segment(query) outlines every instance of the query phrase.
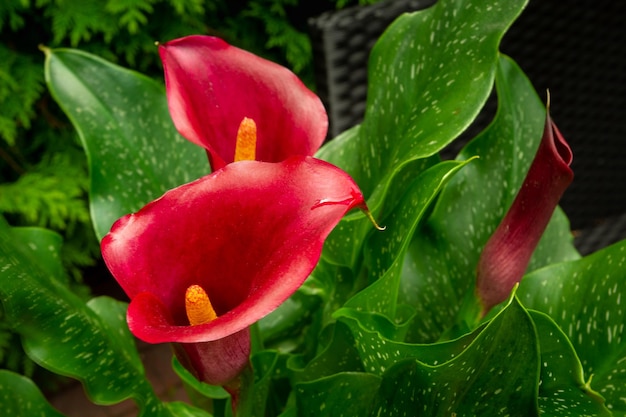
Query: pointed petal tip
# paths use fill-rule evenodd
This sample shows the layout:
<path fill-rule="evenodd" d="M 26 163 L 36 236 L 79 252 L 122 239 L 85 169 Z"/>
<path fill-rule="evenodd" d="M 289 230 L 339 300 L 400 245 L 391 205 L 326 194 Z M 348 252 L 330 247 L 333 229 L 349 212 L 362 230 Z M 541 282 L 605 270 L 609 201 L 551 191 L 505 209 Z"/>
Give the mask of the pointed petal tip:
<path fill-rule="evenodd" d="M 571 149 L 554 123 L 547 110 L 544 131 L 537 151 L 522 186 L 509 210 L 486 244 L 480 256 L 477 271 L 477 294 L 485 312 L 506 299 L 514 286 L 522 279 L 532 255 L 551 218 L 554 211 L 561 197 L 574 178 L 570 165 L 574 156 Z"/>

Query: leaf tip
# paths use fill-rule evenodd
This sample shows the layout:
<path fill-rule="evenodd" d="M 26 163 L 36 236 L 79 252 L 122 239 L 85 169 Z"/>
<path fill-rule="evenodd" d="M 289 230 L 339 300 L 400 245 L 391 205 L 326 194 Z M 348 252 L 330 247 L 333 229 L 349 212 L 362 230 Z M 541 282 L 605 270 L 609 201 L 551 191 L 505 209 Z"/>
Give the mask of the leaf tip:
<path fill-rule="evenodd" d="M 50 48 L 42 44 L 39 44 L 38 47 L 39 50 L 43 52 L 46 56 L 46 57 L 50 55 Z"/>

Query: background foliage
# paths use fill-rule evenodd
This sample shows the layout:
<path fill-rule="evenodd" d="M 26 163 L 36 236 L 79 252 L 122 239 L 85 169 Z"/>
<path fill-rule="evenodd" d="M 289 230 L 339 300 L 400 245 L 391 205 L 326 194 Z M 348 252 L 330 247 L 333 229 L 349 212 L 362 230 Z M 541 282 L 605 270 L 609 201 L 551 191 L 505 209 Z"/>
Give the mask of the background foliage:
<path fill-rule="evenodd" d="M 263 0 L 241 1 L 215 0 L 90 0 L 76 2 L 54 0 L 2 0 L 0 7 L 0 212 L 13 226 L 39 226 L 59 232 L 63 237 L 62 261 L 70 276 L 67 286 L 86 301 L 89 290 L 87 284 L 95 285 L 100 248 L 93 232 L 87 201 L 89 182 L 85 155 L 72 126 L 50 97 L 44 85 L 43 65 L 44 55 L 38 47 L 72 46 L 96 54 L 108 60 L 162 80 L 160 63 L 154 41 L 163 41 L 190 34 L 213 34 L 225 38 L 231 43 L 290 67 L 312 86 L 313 77 L 311 44 L 306 31 L 306 19 L 331 9 L 376 2 L 376 0 L 330 0 L 311 2 L 295 0 Z M 17 337 L 10 331 L 0 308 L 0 367 L 32 376 L 37 368 L 22 352 Z"/>

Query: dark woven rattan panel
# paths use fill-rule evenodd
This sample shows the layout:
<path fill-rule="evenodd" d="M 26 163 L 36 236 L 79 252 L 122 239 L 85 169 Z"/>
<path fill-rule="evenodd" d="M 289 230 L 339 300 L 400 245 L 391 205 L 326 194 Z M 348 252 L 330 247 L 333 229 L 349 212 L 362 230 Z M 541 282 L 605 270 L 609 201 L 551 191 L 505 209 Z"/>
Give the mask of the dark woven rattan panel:
<path fill-rule="evenodd" d="M 367 63 L 370 51 L 376 41 L 393 20 L 403 13 L 422 9 L 434 4 L 435 0 L 393 0 L 375 4 L 371 6 L 350 8 L 335 12 L 329 12 L 309 21 L 312 38 L 317 90 L 328 111 L 330 121 L 329 136 L 333 137 L 350 127 L 361 122 L 365 109 L 367 86 Z"/>
<path fill-rule="evenodd" d="M 555 0 L 531 0 L 528 7 L 503 39 L 501 50 L 518 62 L 543 97 L 547 88 L 551 90 L 553 118 L 573 149 L 575 180 L 563 197 L 561 205 L 569 216 L 573 229 L 587 229 L 601 223 L 594 233 L 606 236 L 605 244 L 626 237 L 626 226 L 619 216 L 626 212 L 626 100 L 626 2 L 611 0 L 581 0 L 574 2 Z M 362 121 L 366 97 L 367 57 L 372 46 L 385 28 L 401 13 L 428 7 L 433 1 L 393 0 L 366 7 L 349 9 L 324 15 L 310 21 L 313 37 L 318 93 L 328 108 L 331 122 L 330 137 Z M 474 135 L 488 124 L 496 104 L 492 99 L 471 130 Z M 466 135 L 453 145 L 454 153 L 460 148 Z M 603 246 L 602 241 L 596 241 L 594 248 Z M 576 240 L 582 242 L 586 232 Z"/>
<path fill-rule="evenodd" d="M 561 204 L 569 216 L 574 228 L 585 228 L 603 220 L 626 212 L 626 170 L 623 165 L 626 160 L 626 30 L 624 23 L 626 16 L 626 2 L 610 0 L 580 0 L 573 2 L 550 0 L 531 0 L 528 7 L 503 40 L 501 50 L 514 58 L 527 74 L 537 90 L 543 93 L 549 87 L 551 94 L 551 114 L 573 151 L 574 159 L 572 166 L 575 173 L 574 181 L 563 197 Z"/>

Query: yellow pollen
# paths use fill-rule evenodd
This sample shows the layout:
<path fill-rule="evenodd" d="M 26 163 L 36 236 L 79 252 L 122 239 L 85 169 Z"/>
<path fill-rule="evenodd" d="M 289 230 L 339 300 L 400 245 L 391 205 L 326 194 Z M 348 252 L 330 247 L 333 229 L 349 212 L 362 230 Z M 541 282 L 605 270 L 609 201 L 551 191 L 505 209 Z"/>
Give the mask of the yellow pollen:
<path fill-rule="evenodd" d="M 256 149 L 257 133 L 256 124 L 253 119 L 244 117 L 238 129 L 236 143 L 234 159 L 235 162 L 245 160 L 255 160 L 256 154 Z"/>
<path fill-rule="evenodd" d="M 217 314 L 213 308 L 208 296 L 201 286 L 197 285 L 193 285 L 187 288 L 185 296 L 185 307 L 187 316 L 191 325 L 197 325 L 209 323 L 217 318 Z"/>

